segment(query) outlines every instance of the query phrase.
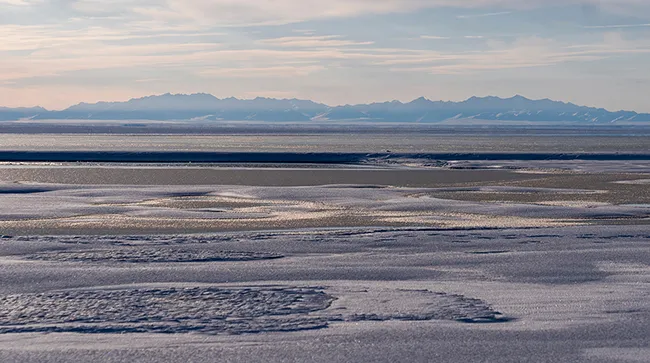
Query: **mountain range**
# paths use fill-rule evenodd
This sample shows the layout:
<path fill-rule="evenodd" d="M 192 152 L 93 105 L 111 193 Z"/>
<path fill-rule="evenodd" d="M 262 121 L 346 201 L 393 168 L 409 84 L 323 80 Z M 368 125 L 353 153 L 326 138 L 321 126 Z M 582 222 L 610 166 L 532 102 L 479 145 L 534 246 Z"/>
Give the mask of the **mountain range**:
<path fill-rule="evenodd" d="M 24 120 L 137 120 L 256 121 L 296 122 L 316 121 L 320 122 L 339 121 L 393 122 L 416 123 L 460 122 L 468 120 L 511 122 L 515 121 L 538 122 L 562 122 L 596 124 L 650 122 L 650 114 L 622 111 L 613 112 L 600 108 L 588 107 L 546 99 L 532 100 L 518 95 L 510 98 L 488 97 L 473 97 L 461 102 L 432 101 L 422 97 L 407 103 L 396 101 L 380 103 L 338 106 L 333 107 L 308 100 L 290 99 L 257 98 L 248 100 L 233 98 L 220 99 L 205 93 L 189 94 L 169 94 L 136 98 L 123 102 L 81 103 L 59 111 L 50 111 L 41 107 L 25 108 L 10 108 L 0 107 L 0 121 Z"/>

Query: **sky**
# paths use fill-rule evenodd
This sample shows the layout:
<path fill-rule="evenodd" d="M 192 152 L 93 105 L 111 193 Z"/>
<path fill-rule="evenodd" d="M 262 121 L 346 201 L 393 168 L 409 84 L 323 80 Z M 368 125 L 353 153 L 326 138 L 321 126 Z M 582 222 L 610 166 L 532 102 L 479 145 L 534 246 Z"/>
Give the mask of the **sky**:
<path fill-rule="evenodd" d="M 0 0 L 0 106 L 14 107 L 40 105 L 50 109 L 61 109 L 80 102 L 117 101 L 160 93 L 210 93 L 220 98 L 233 97 L 244 98 L 265 97 L 310 99 L 332 105 L 395 100 L 408 101 L 422 96 L 434 100 L 461 100 L 474 96 L 511 96 L 518 94 L 531 98 L 548 98 L 592 106 L 650 112 L 650 0 Z"/>

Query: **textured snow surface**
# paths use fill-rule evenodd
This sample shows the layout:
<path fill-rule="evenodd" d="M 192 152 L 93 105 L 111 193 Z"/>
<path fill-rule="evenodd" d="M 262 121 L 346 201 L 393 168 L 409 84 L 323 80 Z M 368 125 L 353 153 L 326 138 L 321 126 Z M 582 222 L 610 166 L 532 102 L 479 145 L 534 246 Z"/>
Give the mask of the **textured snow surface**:
<path fill-rule="evenodd" d="M 538 173 L 541 170 L 566 170 L 589 173 L 647 173 L 650 168 L 650 161 L 644 160 L 636 160 L 632 161 L 620 160 L 607 161 L 593 160 L 532 160 L 510 160 L 488 161 L 468 161 L 460 160 L 447 163 L 445 166 L 454 169 L 482 169 L 493 170 L 497 169 L 518 170 L 533 170 Z"/>
<path fill-rule="evenodd" d="M 323 327 L 327 323 L 324 319 L 308 317 L 308 313 L 327 308 L 332 300 L 331 296 L 314 289 L 296 288 L 221 289 L 215 288 L 161 288 L 155 289 L 66 291 L 0 297 L 0 333 L 43 332 L 116 333 L 175 333 L 196 332 L 209 334 L 224 333 L 248 333 L 268 331 L 283 331 L 309 329 Z"/>
<path fill-rule="evenodd" d="M 496 228 L 448 229 L 429 227 L 364 227 L 182 234 L 32 236 L 4 235 L 0 242 L 0 362 L 158 362 L 251 361 L 330 362 L 461 361 L 518 362 L 524 359 L 543 362 L 566 361 L 576 362 L 645 361 L 650 316 L 650 233 L 646 226 L 584 226 L 551 228 L 500 229 Z"/>
<path fill-rule="evenodd" d="M 46 252 L 27 256 L 27 259 L 49 261 L 76 262 L 108 262 L 141 263 L 184 262 L 208 262 L 231 261 L 249 261 L 282 258 L 282 255 L 270 253 L 231 251 L 225 251 L 176 249 L 154 248 L 137 248 L 102 250 L 74 251 Z"/>
<path fill-rule="evenodd" d="M 617 183 L 623 184 L 642 185 L 646 185 L 646 184 L 650 185 L 650 179 L 640 179 L 636 180 L 633 180 L 621 181 Z"/>
<path fill-rule="evenodd" d="M 367 302 L 372 304 L 375 298 L 385 298 L 405 301 L 398 309 L 360 309 L 341 314 L 327 311 L 317 315 L 311 314 L 327 309 L 335 298 L 318 288 L 283 287 L 231 288 L 196 287 L 192 288 L 157 288 L 118 290 L 99 290 L 95 289 L 14 295 L 0 297 L 0 334 L 36 332 L 117 333 L 175 333 L 232 334 L 303 330 L 327 327 L 328 322 L 406 320 L 453 320 L 465 322 L 496 322 L 504 319 L 482 301 L 458 295 L 425 291 L 399 290 L 382 294 L 375 293 L 364 297 Z"/>

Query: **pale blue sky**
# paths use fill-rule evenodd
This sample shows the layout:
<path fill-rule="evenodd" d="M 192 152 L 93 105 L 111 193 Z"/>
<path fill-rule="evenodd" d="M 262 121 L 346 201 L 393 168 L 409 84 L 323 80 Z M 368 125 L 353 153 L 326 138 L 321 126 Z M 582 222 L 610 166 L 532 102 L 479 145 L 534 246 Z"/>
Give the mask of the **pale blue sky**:
<path fill-rule="evenodd" d="M 249 98 L 258 96 L 311 99 L 333 105 L 398 99 L 405 101 L 421 96 L 432 99 L 459 100 L 475 95 L 511 96 L 518 93 L 531 98 L 549 98 L 593 106 L 650 112 L 650 0 L 250 0 L 0 0 L 0 106 L 29 106 L 37 104 L 57 109 L 82 101 L 121 100 L 152 94 L 208 92 L 216 96 Z"/>

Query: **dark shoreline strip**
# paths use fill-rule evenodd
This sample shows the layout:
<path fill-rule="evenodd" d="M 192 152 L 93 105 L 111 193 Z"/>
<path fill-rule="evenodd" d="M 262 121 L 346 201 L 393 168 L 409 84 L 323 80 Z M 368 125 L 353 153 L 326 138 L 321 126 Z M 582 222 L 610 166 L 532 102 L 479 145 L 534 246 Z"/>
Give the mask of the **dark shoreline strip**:
<path fill-rule="evenodd" d="M 427 153 L 423 154 L 389 153 L 302 153 L 244 152 L 167 152 L 163 151 L 141 152 L 85 151 L 0 151 L 0 161 L 7 162 L 95 162 L 182 163 L 192 162 L 215 163 L 299 163 L 322 164 L 355 164 L 371 161 L 396 161 L 400 159 L 406 159 L 426 161 L 482 161 L 529 160 L 533 161 L 546 160 L 554 160 L 567 161 L 572 160 L 595 161 L 629 161 L 650 160 L 650 154 L 620 153 Z"/>

